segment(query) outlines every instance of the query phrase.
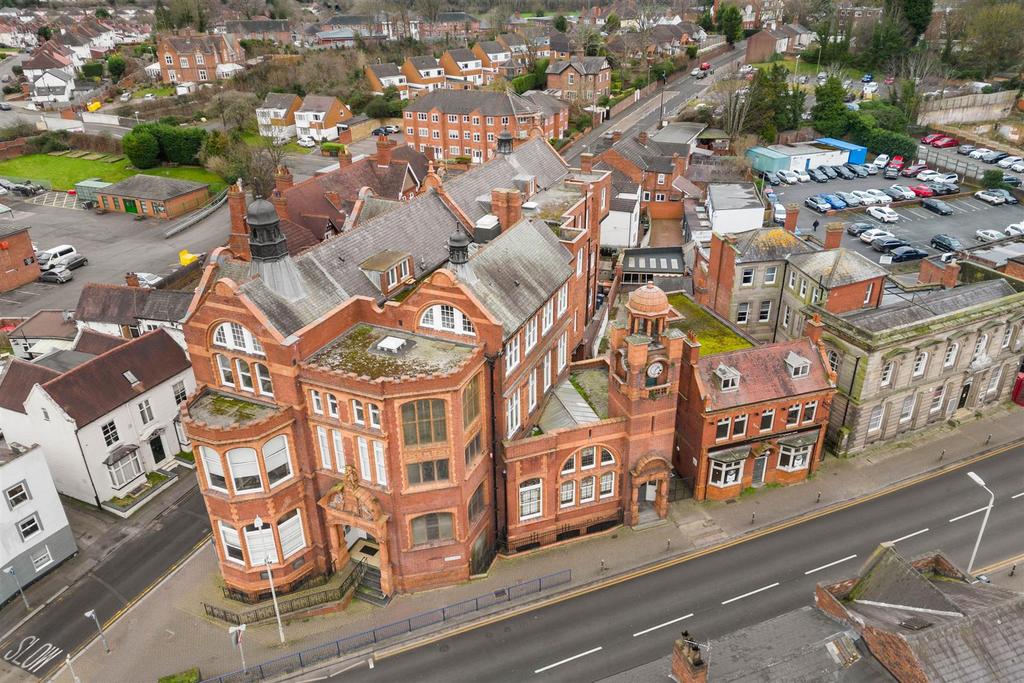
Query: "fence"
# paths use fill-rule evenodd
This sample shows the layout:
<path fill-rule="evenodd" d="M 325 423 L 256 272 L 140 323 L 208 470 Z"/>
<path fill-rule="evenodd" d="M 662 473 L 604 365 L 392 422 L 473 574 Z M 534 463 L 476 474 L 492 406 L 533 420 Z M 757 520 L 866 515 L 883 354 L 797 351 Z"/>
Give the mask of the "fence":
<path fill-rule="evenodd" d="M 483 595 L 435 610 L 418 614 L 412 617 L 263 663 L 251 666 L 247 669 L 204 680 L 203 683 L 255 683 L 285 674 L 298 672 L 305 668 L 422 628 L 447 621 L 484 609 L 543 591 L 550 588 L 568 583 L 572 580 L 571 570 L 569 569 L 528 581 L 498 589 Z"/>
<path fill-rule="evenodd" d="M 278 609 L 281 614 L 285 614 L 311 608 L 318 605 L 341 601 L 349 591 L 353 589 L 362 578 L 366 570 L 364 562 L 360 561 L 338 587 L 312 593 L 285 600 L 278 601 Z M 237 625 L 244 623 L 249 624 L 271 619 L 275 617 L 276 611 L 274 605 L 267 605 L 244 612 L 238 613 L 211 605 L 203 603 L 204 608 L 207 615 L 220 620 Z"/>
<path fill-rule="evenodd" d="M 927 164 L 931 167 L 941 168 L 956 173 L 963 179 L 980 180 L 986 170 L 993 168 L 1000 170 L 997 166 L 987 168 L 980 164 L 974 162 L 968 157 L 955 157 L 934 148 L 922 145 L 918 149 L 917 157 L 919 161 Z"/>
<path fill-rule="evenodd" d="M 219 208 L 226 201 L 227 193 L 226 189 L 219 193 L 206 205 L 197 211 L 177 222 L 164 231 L 164 239 L 169 238 L 176 235 L 207 217 Z"/>
<path fill-rule="evenodd" d="M 509 554 L 527 551 L 552 543 L 558 542 L 606 530 L 621 524 L 623 520 L 623 510 L 619 509 L 615 512 L 603 516 L 592 518 L 573 524 L 565 524 L 547 531 L 534 533 L 511 540 L 505 539 L 499 539 L 500 550 L 504 553 Z"/>
<path fill-rule="evenodd" d="M 269 599 L 273 596 L 269 590 L 260 593 L 254 596 L 234 589 L 227 586 L 222 586 L 222 595 L 227 599 L 248 604 L 256 604 Z M 330 580 L 330 573 L 310 575 L 305 578 L 301 579 L 289 587 L 287 593 L 293 593 L 312 588 L 324 585 Z M 278 589 L 277 594 L 281 595 L 285 594 L 283 590 Z"/>

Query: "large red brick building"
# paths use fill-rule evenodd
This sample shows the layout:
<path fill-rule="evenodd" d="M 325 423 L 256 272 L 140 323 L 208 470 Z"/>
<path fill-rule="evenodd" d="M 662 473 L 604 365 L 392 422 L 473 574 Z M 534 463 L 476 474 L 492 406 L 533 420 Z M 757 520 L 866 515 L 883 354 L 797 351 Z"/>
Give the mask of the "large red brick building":
<path fill-rule="evenodd" d="M 10 291 L 37 279 L 40 273 L 40 268 L 37 261 L 27 226 L 11 226 L 0 228 L 0 292 Z"/>
<path fill-rule="evenodd" d="M 156 52 L 161 68 L 161 76 L 164 83 L 207 82 L 217 80 L 216 68 L 222 64 L 241 63 L 244 59 L 244 54 L 237 42 L 227 35 L 195 34 L 188 32 L 182 35 L 168 34 L 158 36 Z"/>

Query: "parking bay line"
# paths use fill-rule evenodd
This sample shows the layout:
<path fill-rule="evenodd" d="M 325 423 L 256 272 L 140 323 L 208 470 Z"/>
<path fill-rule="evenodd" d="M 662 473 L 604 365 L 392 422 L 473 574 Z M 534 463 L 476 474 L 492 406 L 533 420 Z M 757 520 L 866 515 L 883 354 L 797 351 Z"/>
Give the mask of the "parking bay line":
<path fill-rule="evenodd" d="M 780 582 L 776 582 L 744 594 L 729 599 L 721 602 L 722 605 L 725 605 L 770 589 L 778 586 Z"/>
<path fill-rule="evenodd" d="M 950 523 L 958 521 L 962 519 L 986 510 L 989 506 L 985 506 L 974 510 L 960 515 L 950 519 L 949 520 Z"/>
<path fill-rule="evenodd" d="M 834 566 L 852 559 L 857 557 L 856 553 L 824 565 L 818 567 L 804 572 L 805 575 L 809 575 L 818 571 Z"/>
<path fill-rule="evenodd" d="M 929 215 L 925 213 L 918 210 L 908 208 L 907 211 L 912 214 L 919 217 L 924 219 L 928 219 Z"/>
<path fill-rule="evenodd" d="M 603 646 L 599 646 L 592 649 L 567 658 L 546 666 L 534 671 L 535 674 L 538 674 L 561 665 L 602 650 Z"/>
<path fill-rule="evenodd" d="M 680 622 L 693 616 L 693 612 L 685 615 L 646 629 L 633 634 L 633 637 L 637 637 L 667 626 Z"/>

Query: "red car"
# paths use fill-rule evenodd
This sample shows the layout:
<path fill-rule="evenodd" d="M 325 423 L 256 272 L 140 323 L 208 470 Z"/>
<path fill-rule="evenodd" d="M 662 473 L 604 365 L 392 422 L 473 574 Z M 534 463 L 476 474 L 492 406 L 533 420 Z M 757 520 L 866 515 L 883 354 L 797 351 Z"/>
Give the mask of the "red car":
<path fill-rule="evenodd" d="M 915 164 L 905 168 L 901 171 L 901 175 L 905 177 L 915 177 L 921 172 L 927 169 L 927 166 L 924 164 Z"/>
<path fill-rule="evenodd" d="M 944 137 L 932 143 L 931 143 L 933 147 L 938 148 L 948 148 L 957 147 L 960 145 L 960 141 L 957 139 L 948 137 Z"/>
<path fill-rule="evenodd" d="M 940 133 L 932 133 L 934 134 L 929 134 L 921 138 L 922 143 L 930 145 L 934 142 L 946 136 Z"/>
<path fill-rule="evenodd" d="M 934 191 L 929 187 L 920 183 L 919 185 L 911 186 L 909 189 L 918 197 L 926 198 L 934 196 Z"/>
<path fill-rule="evenodd" d="M 710 69 L 711 67 L 710 63 L 706 62 L 702 62 L 700 66 L 700 69 L 706 71 Z"/>
<path fill-rule="evenodd" d="M 904 160 L 902 156 L 896 154 L 889 162 L 887 166 L 892 168 L 901 169 L 904 165 Z"/>

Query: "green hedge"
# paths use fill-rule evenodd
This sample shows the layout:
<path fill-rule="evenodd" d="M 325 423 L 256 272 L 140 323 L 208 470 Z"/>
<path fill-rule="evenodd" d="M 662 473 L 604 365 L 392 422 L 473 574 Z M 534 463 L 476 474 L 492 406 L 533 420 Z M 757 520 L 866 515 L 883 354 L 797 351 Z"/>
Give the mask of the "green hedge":
<path fill-rule="evenodd" d="M 337 156 L 345 152 L 346 148 L 346 145 L 342 143 L 330 142 L 324 142 L 319 146 L 323 152 L 327 152 L 332 156 Z"/>
<path fill-rule="evenodd" d="M 85 78 L 98 78 L 103 76 L 104 72 L 104 64 L 101 62 L 91 62 L 83 65 L 81 69 L 82 76 Z"/>

